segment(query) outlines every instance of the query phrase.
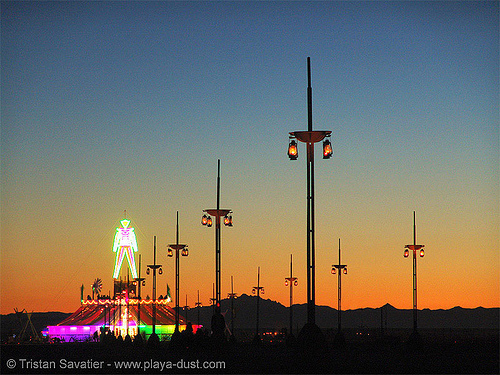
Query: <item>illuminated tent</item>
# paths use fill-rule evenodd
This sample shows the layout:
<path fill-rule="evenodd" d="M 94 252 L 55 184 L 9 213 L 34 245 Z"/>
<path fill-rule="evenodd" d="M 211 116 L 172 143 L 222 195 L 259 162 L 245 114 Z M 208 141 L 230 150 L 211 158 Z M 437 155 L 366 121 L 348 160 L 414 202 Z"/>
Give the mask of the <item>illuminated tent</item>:
<path fill-rule="evenodd" d="M 136 336 L 138 327 L 146 340 L 151 335 L 153 328 L 153 300 L 130 299 L 127 304 L 125 300 L 111 300 L 94 300 L 84 301 L 77 311 L 57 325 L 48 327 L 48 333 L 51 338 L 58 338 L 65 341 L 80 341 L 92 338 L 95 332 L 99 335 L 102 328 L 112 331 L 117 336 L 124 336 L 128 333 L 132 337 Z M 175 312 L 168 304 L 167 300 L 156 300 L 156 317 L 155 332 L 163 339 L 169 339 L 175 329 Z M 179 315 L 179 331 L 186 329 L 186 319 Z M 193 325 L 194 333 L 198 329 L 198 325 Z M 140 307 L 140 321 L 139 318 L 139 305 Z"/>

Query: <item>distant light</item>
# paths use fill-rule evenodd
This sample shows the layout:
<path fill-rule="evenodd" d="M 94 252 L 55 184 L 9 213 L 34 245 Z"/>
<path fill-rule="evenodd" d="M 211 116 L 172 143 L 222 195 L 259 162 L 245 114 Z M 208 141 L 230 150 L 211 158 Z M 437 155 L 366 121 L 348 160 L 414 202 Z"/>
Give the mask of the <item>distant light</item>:
<path fill-rule="evenodd" d="M 298 286 L 298 280 L 295 280 L 294 282 L 294 286 Z"/>
<path fill-rule="evenodd" d="M 404 256 L 406 259 L 409 255 L 409 250 L 407 249 L 406 248 L 404 252 Z"/>
<path fill-rule="evenodd" d="M 424 249 L 420 250 L 420 257 L 424 257 L 424 250 L 422 250 Z"/>
<path fill-rule="evenodd" d="M 173 250 L 169 248 L 167 251 L 167 255 L 168 257 L 172 257 L 173 255 Z"/>
<path fill-rule="evenodd" d="M 212 218 L 209 216 L 208 215 L 207 222 L 207 226 L 210 227 L 212 226 Z"/>
<path fill-rule="evenodd" d="M 201 220 L 202 225 L 207 225 L 208 221 L 208 219 L 207 215 L 204 214 L 202 217 L 202 222 Z"/>
<path fill-rule="evenodd" d="M 334 274 L 336 274 L 336 268 L 334 267 L 332 267 L 331 273 Z"/>
<path fill-rule="evenodd" d="M 347 268 L 344 268 L 343 271 L 344 274 L 347 274 Z"/>
<path fill-rule="evenodd" d="M 288 280 L 285 281 L 285 285 L 287 288 L 288 284 Z"/>

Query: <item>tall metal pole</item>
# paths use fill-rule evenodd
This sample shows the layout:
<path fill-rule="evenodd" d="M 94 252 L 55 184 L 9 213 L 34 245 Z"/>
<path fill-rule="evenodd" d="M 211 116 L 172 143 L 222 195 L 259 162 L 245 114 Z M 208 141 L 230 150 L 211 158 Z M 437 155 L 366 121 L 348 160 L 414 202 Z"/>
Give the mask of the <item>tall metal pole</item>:
<path fill-rule="evenodd" d="M 145 278 L 141 278 L 141 254 L 139 254 L 139 263 L 138 278 L 134 279 L 137 282 L 138 286 L 138 305 L 137 310 L 138 308 L 137 328 L 137 332 L 138 336 L 140 334 L 141 314 L 141 285 Z"/>
<path fill-rule="evenodd" d="M 175 330 L 178 331 L 179 329 L 179 300 L 180 296 L 179 291 L 179 280 L 180 282 L 179 275 L 179 250 L 180 249 L 176 248 L 175 255 L 175 261 L 176 283 L 176 290 L 175 294 L 176 304 Z M 179 214 L 177 210 L 176 232 L 176 244 L 178 248 L 179 242 L 179 223 L 178 225 Z"/>
<path fill-rule="evenodd" d="M 290 283 L 290 335 L 292 334 L 293 324 L 293 285 L 291 281 Z M 291 253 L 290 270 L 290 279 L 294 278 L 293 277 L 292 266 L 293 262 L 292 258 L 292 254 Z"/>
<path fill-rule="evenodd" d="M 260 318 L 259 314 L 259 310 L 260 292 L 260 288 L 261 290 L 260 283 L 260 267 L 258 267 L 258 284 L 256 290 L 257 288 L 257 310 L 256 329 L 256 335 L 259 335 L 259 318 Z"/>
<path fill-rule="evenodd" d="M 308 270 L 307 274 L 308 292 L 308 323 L 315 324 L 315 229 L 314 206 L 314 142 L 308 142 L 307 145 L 307 263 Z M 308 113 L 308 131 L 312 133 L 312 98 L 311 75 L 310 59 L 308 56 L 307 61 L 308 84 L 307 91 Z"/>
<path fill-rule="evenodd" d="M 413 253 L 413 321 L 414 331 L 418 330 L 417 329 L 417 265 L 416 250 L 414 250 Z M 414 224 L 413 227 L 413 240 L 414 248 L 416 248 L 416 229 L 415 210 L 413 213 Z"/>
<path fill-rule="evenodd" d="M 153 276 L 153 321 L 152 319 L 153 328 L 152 332 L 154 336 L 155 335 L 156 315 L 156 236 L 154 236 L 154 259 Z"/>
<path fill-rule="evenodd" d="M 342 331 L 341 330 L 341 273 L 339 268 L 338 277 L 338 332 Z M 339 263 L 337 264 L 341 265 L 341 256 L 340 237 L 339 239 Z"/>
<path fill-rule="evenodd" d="M 288 155 L 291 160 L 296 160 L 298 155 L 294 138 L 306 144 L 307 156 L 307 239 L 307 301 L 307 317 L 308 327 L 316 326 L 315 321 L 315 189 L 314 158 L 314 144 L 323 140 L 331 135 L 331 131 L 313 131 L 312 120 L 312 97 L 311 74 L 310 58 L 308 56 L 307 61 L 307 71 L 308 79 L 307 94 L 308 116 L 308 131 L 297 131 L 289 133 L 291 140 L 289 146 Z M 333 152 L 329 141 L 325 140 L 323 144 L 323 158 L 330 158 Z"/>
<path fill-rule="evenodd" d="M 413 323 L 414 331 L 417 332 L 417 316 L 418 312 L 417 307 L 417 251 L 420 251 L 420 256 L 423 257 L 424 255 L 424 249 L 425 245 L 416 245 L 416 214 L 414 210 L 413 215 L 413 245 L 405 245 L 405 251 L 404 256 L 408 258 L 410 249 L 413 253 L 412 261 L 413 263 Z"/>
<path fill-rule="evenodd" d="M 347 273 L 347 265 L 343 264 L 341 264 L 341 250 L 340 237 L 339 239 L 339 261 L 337 265 L 332 265 L 332 273 L 335 273 L 337 269 L 338 271 L 338 333 L 342 332 L 341 331 L 341 274 L 342 272 Z"/>
<path fill-rule="evenodd" d="M 216 303 L 217 307 L 220 307 L 221 293 L 221 257 L 220 250 L 221 252 L 220 245 L 220 217 L 219 213 L 220 209 L 220 159 L 218 159 L 218 164 L 217 187 L 217 202 L 216 231 L 215 237 L 216 247 Z"/>
<path fill-rule="evenodd" d="M 231 293 L 228 294 L 229 298 L 230 296 L 231 306 L 231 334 L 234 335 L 234 298 L 235 298 L 237 294 L 235 292 L 234 294 L 233 281 L 233 276 L 231 276 Z"/>
<path fill-rule="evenodd" d="M 176 273 L 175 282 L 175 332 L 179 332 L 180 300 L 180 260 L 179 251 L 182 251 L 182 256 L 188 256 L 187 245 L 185 244 L 179 244 L 179 213 L 177 210 L 176 219 L 176 244 L 169 244 L 168 255 L 169 257 L 173 256 L 172 251 L 175 251 L 175 275 Z"/>
<path fill-rule="evenodd" d="M 293 287 L 297 285 L 297 278 L 293 276 L 293 268 L 292 270 L 293 258 L 291 253 L 290 260 L 290 277 L 285 278 L 285 281 L 286 279 L 285 286 L 289 284 L 290 290 L 290 335 L 292 335 L 293 323 Z"/>
<path fill-rule="evenodd" d="M 185 319 L 187 323 L 188 320 L 188 310 L 189 308 L 187 300 L 187 293 L 186 296 L 186 303 L 184 307 L 185 315 Z"/>
<path fill-rule="evenodd" d="M 257 310 L 256 329 L 256 336 L 260 335 L 259 334 L 259 307 L 260 295 L 261 289 L 263 293 L 264 291 L 264 287 L 260 286 L 260 267 L 258 267 L 258 284 L 257 286 L 253 288 L 252 292 L 257 294 Z"/>
<path fill-rule="evenodd" d="M 199 293 L 199 289 L 197 292 L 197 294 L 198 298 L 196 303 L 195 304 L 197 308 L 197 322 L 198 328 L 200 325 L 200 308 L 202 304 L 200 301 Z"/>

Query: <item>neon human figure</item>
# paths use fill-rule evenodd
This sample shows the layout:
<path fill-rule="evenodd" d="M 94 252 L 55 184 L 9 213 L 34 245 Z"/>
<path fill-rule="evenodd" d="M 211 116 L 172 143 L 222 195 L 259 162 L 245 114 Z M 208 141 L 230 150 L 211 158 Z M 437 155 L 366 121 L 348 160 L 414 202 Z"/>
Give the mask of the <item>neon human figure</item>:
<path fill-rule="evenodd" d="M 114 279 L 118 278 L 123 259 L 126 254 L 133 280 L 138 277 L 135 265 L 134 252 L 138 251 L 135 233 L 133 228 L 128 228 L 130 221 L 125 219 L 126 220 L 121 220 L 122 228 L 117 228 L 116 233 L 114 239 L 113 252 L 116 252 L 116 259 L 113 277 Z"/>

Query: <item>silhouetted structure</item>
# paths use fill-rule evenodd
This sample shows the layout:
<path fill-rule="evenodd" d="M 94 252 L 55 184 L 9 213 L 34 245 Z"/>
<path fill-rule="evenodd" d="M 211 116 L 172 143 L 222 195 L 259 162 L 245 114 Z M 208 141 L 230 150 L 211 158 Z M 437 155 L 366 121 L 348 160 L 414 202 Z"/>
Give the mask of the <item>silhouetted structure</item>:
<path fill-rule="evenodd" d="M 175 330 L 179 332 L 179 302 L 180 294 L 179 296 L 180 284 L 180 280 L 179 276 L 180 270 L 180 266 L 179 251 L 181 251 L 182 256 L 188 256 L 188 249 L 186 244 L 179 244 L 179 213 L 177 210 L 176 233 L 176 243 L 167 245 L 169 246 L 167 254 L 169 258 L 173 256 L 173 251 L 175 251 L 175 272 L 176 276 L 175 287 L 176 288 L 175 293 L 175 309 L 176 313 Z"/>
<path fill-rule="evenodd" d="M 309 332 L 315 336 L 319 330 L 315 323 L 315 214 L 315 206 L 314 197 L 315 193 L 314 186 L 314 144 L 323 140 L 323 158 L 327 159 L 331 157 L 333 153 L 330 141 L 324 137 L 330 137 L 331 131 L 313 131 L 312 116 L 312 92 L 311 79 L 310 57 L 307 58 L 307 69 L 308 83 L 307 92 L 308 114 L 308 130 L 291 132 L 289 134 L 290 139 L 288 155 L 291 160 L 296 160 L 298 156 L 297 146 L 295 139 L 307 144 L 307 306 L 307 327 L 304 333 Z"/>

